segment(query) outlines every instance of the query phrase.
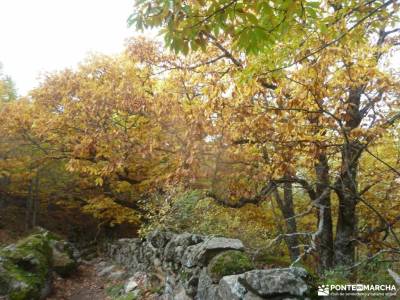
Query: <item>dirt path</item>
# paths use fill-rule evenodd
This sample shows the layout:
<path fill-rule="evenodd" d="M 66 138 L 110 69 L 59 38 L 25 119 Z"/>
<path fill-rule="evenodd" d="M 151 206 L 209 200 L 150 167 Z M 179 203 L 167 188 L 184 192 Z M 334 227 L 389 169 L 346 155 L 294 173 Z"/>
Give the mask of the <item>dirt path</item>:
<path fill-rule="evenodd" d="M 97 274 L 94 266 L 89 264 L 81 264 L 76 273 L 69 278 L 64 279 L 59 277 L 54 279 L 54 293 L 46 300 L 110 300 L 111 298 L 107 296 L 106 291 L 106 284 L 103 278 L 100 278 Z"/>

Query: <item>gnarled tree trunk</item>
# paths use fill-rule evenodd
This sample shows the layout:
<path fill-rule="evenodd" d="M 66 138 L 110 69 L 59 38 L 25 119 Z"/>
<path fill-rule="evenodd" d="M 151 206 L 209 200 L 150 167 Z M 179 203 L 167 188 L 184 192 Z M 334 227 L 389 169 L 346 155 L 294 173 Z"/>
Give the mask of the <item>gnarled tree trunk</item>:
<path fill-rule="evenodd" d="M 335 184 L 335 190 L 339 200 L 339 205 L 337 225 L 335 241 L 335 265 L 343 265 L 350 266 L 354 264 L 355 258 L 355 250 L 357 235 L 356 207 L 358 198 L 357 176 L 359 159 L 363 150 L 363 146 L 356 139 L 352 140 L 348 137 L 351 131 L 359 126 L 361 122 L 362 116 L 360 109 L 360 102 L 364 87 L 360 87 L 350 89 L 348 99 L 348 108 L 346 112 L 346 121 L 343 125 L 342 129 L 345 140 L 342 150 L 341 165 L 341 172 Z"/>

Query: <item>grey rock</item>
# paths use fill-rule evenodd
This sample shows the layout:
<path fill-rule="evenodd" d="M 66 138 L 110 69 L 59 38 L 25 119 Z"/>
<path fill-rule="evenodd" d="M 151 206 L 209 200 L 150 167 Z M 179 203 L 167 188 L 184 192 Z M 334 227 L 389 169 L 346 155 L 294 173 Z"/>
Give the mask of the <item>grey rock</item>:
<path fill-rule="evenodd" d="M 20 281 L 14 280 L 10 282 L 10 286 L 7 292 L 14 291 L 19 291 L 26 290 L 30 289 L 30 288 L 29 284 L 23 281 Z"/>
<path fill-rule="evenodd" d="M 264 299 L 259 296 L 255 294 L 250 291 L 248 291 L 245 295 L 244 300 L 261 300 Z M 281 299 L 284 300 L 289 300 L 288 298 L 283 298 L 285 299 Z M 295 300 L 293 299 L 292 299 L 291 300 Z M 277 300 L 276 298 L 275 300 Z"/>
<path fill-rule="evenodd" d="M 180 281 L 183 285 L 185 289 L 187 295 L 192 296 L 192 297 L 196 295 L 198 287 L 199 282 L 199 278 L 201 269 L 199 268 L 191 268 L 181 267 L 181 269 L 179 272 L 179 279 Z"/>
<path fill-rule="evenodd" d="M 71 265 L 75 266 L 75 262 L 72 256 L 72 252 L 67 242 L 63 241 L 46 231 L 39 231 L 39 233 L 34 233 L 21 240 L 16 244 L 3 248 L 0 254 L 0 296 L 22 297 L 19 295 L 30 295 L 25 297 L 33 298 L 30 296 L 34 294 L 36 298 L 45 298 L 51 291 L 53 270 L 58 271 L 58 268 L 65 268 L 70 270 Z"/>
<path fill-rule="evenodd" d="M 98 272 L 106 267 L 107 263 L 106 261 L 101 261 L 97 263 L 95 267 L 96 271 L 98 271 Z"/>
<path fill-rule="evenodd" d="M 168 272 L 166 277 L 165 279 L 165 283 L 163 295 L 167 298 L 165 299 L 173 299 L 174 291 L 176 285 L 178 284 L 176 276 L 171 272 Z"/>
<path fill-rule="evenodd" d="M 160 230 L 155 230 L 147 236 L 146 240 L 152 244 L 154 248 L 161 248 L 165 247 L 165 246 L 172 237 L 173 235 L 172 233 Z"/>
<path fill-rule="evenodd" d="M 304 296 L 308 290 L 308 287 L 304 279 L 308 272 L 301 268 L 283 268 L 281 269 L 259 270 L 249 271 L 243 274 L 239 275 L 238 280 L 241 284 L 249 290 L 262 297 L 269 297 L 281 294 L 287 296 Z"/>
<path fill-rule="evenodd" d="M 155 268 L 156 266 L 156 268 L 161 266 L 161 264 L 162 264 L 160 259 L 157 257 L 155 259 L 154 257 L 153 264 Z"/>
<path fill-rule="evenodd" d="M 247 292 L 247 290 L 239 281 L 239 275 L 231 275 L 229 276 L 224 276 L 220 281 L 218 287 L 218 292 L 219 296 L 223 299 L 242 300 L 243 300 Z"/>
<path fill-rule="evenodd" d="M 188 296 L 184 288 L 181 284 L 177 284 L 179 285 L 174 288 L 173 297 L 174 300 L 190 300 L 194 298 Z"/>
<path fill-rule="evenodd" d="M 182 265 L 190 268 L 196 266 L 202 266 L 206 264 L 211 258 L 225 250 L 244 250 L 243 244 L 240 240 L 236 239 L 232 239 L 220 237 L 212 237 L 203 241 L 202 243 L 191 246 L 187 248 L 181 260 Z"/>
<path fill-rule="evenodd" d="M 108 278 L 111 280 L 118 280 L 123 279 L 126 273 L 123 271 L 115 271 L 117 272 L 113 272 L 108 275 Z"/>
<path fill-rule="evenodd" d="M 69 275 L 76 270 L 77 266 L 77 259 L 73 256 L 74 248 L 71 243 L 61 240 L 49 240 L 49 244 L 52 250 L 52 257 L 53 263 L 52 261 L 54 271 L 61 276 L 65 277 Z"/>
<path fill-rule="evenodd" d="M 218 293 L 218 285 L 214 284 L 212 280 L 209 276 L 206 269 L 204 267 L 200 273 L 198 286 L 197 291 L 197 293 L 195 297 L 196 300 L 204 300 L 208 299 L 219 300 L 221 299 Z"/>
<path fill-rule="evenodd" d="M 128 293 L 133 291 L 138 288 L 138 283 L 133 279 L 135 278 L 131 278 L 125 283 L 124 288 L 125 293 Z"/>
<path fill-rule="evenodd" d="M 72 252 L 73 257 L 77 260 L 79 260 L 81 257 L 80 251 L 75 247 L 73 247 L 73 254 Z"/>
<path fill-rule="evenodd" d="M 98 274 L 100 276 L 107 276 L 114 271 L 115 267 L 114 265 L 110 265 L 112 266 L 108 266 L 99 271 Z"/>
<path fill-rule="evenodd" d="M 149 288 L 150 284 L 150 276 L 148 273 L 142 272 L 136 272 L 129 278 L 128 282 L 131 281 L 132 281 L 136 282 L 139 288 L 145 289 Z"/>
<path fill-rule="evenodd" d="M 94 253 L 89 254 L 85 257 L 87 261 L 91 261 L 97 258 L 98 257 L 97 253 L 93 252 Z"/>
<path fill-rule="evenodd" d="M 180 263 L 180 261 L 187 247 L 197 244 L 203 241 L 204 237 L 187 233 L 172 236 L 170 240 L 166 246 L 163 254 L 165 261 L 170 262 L 176 262 Z"/>
<path fill-rule="evenodd" d="M 56 273 L 64 277 L 69 275 L 75 270 L 77 266 L 77 262 L 66 253 L 65 252 L 61 252 L 55 249 L 53 249 L 53 268 Z"/>
<path fill-rule="evenodd" d="M 115 242 L 107 247 L 107 251 L 110 257 L 112 257 L 117 263 L 122 265 L 133 271 L 133 272 L 139 270 L 139 263 L 138 254 L 141 250 L 142 242 L 140 239 L 120 239 L 116 242 Z"/>

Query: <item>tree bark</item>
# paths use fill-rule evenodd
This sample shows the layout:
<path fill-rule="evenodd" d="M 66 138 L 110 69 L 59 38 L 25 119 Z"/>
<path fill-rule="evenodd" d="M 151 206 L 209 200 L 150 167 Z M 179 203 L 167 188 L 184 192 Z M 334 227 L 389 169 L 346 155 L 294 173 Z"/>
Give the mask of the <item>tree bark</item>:
<path fill-rule="evenodd" d="M 339 206 L 335 244 L 335 265 L 353 265 L 355 260 L 355 245 L 357 229 L 356 215 L 357 195 L 357 174 L 359 150 L 360 146 L 357 142 L 352 142 L 345 145 L 342 152 L 342 169 L 340 177 L 335 186 L 337 195 L 339 199 Z"/>
<path fill-rule="evenodd" d="M 31 220 L 33 205 L 33 184 L 32 179 L 29 184 L 28 191 L 28 197 L 26 202 L 25 219 L 25 230 L 28 230 L 32 228 L 31 225 Z"/>
<path fill-rule="evenodd" d="M 33 200 L 32 207 L 33 207 L 32 212 L 32 228 L 34 228 L 37 224 L 37 217 L 40 206 L 39 191 L 39 175 L 37 172 L 34 183 L 34 188 L 32 194 L 32 202 Z"/>
<path fill-rule="evenodd" d="M 283 188 L 284 192 L 283 199 L 279 194 L 277 188 L 275 191 L 275 197 L 279 208 L 283 216 L 285 221 L 286 231 L 287 236 L 285 237 L 285 241 L 287 245 L 290 257 L 292 261 L 295 261 L 300 255 L 299 243 L 297 235 L 294 234 L 297 233 L 297 225 L 296 221 L 293 201 L 293 188 L 291 182 L 285 182 Z"/>
<path fill-rule="evenodd" d="M 339 200 L 339 205 L 335 244 L 335 265 L 344 265 L 349 266 L 354 264 L 355 258 L 355 249 L 357 234 L 356 208 L 358 197 L 357 176 L 359 159 L 363 149 L 361 144 L 356 139 L 352 140 L 349 139 L 349 133 L 360 125 L 362 117 L 360 110 L 360 101 L 364 87 L 353 88 L 349 91 L 348 102 L 348 108 L 346 112 L 346 122 L 342 128 L 345 142 L 342 148 L 341 167 L 341 173 L 335 184 L 335 190 Z"/>
<path fill-rule="evenodd" d="M 316 188 L 316 196 L 319 200 L 319 207 L 324 206 L 323 217 L 322 231 L 316 240 L 317 252 L 319 255 L 318 270 L 320 273 L 332 267 L 333 265 L 333 232 L 332 225 L 331 202 L 331 193 L 326 191 L 330 189 L 329 166 L 327 157 L 324 149 L 320 149 L 318 156 L 317 164 L 315 166 L 315 171 L 317 179 Z M 318 225 L 320 221 L 320 212 L 318 212 Z"/>

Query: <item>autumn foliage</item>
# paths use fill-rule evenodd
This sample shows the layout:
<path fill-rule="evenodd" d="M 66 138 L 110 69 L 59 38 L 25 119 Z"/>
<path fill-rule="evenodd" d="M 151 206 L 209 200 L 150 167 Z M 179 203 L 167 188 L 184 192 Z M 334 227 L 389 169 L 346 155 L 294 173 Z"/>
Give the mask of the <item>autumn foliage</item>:
<path fill-rule="evenodd" d="M 171 8 L 166 1 L 139 1 L 130 21 L 139 28 L 160 27 L 166 39 L 165 45 L 142 38 L 129 40 L 124 52 L 117 56 L 92 56 L 73 70 L 65 70 L 46 75 L 39 86 L 23 99 L 0 102 L 0 191 L 10 197 L 36 198 L 40 201 L 53 201 L 65 206 L 79 207 L 108 226 L 124 223 L 135 223 L 144 230 L 161 226 L 175 229 L 223 234 L 243 238 L 252 247 L 278 247 L 290 256 L 292 262 L 313 261 L 312 266 L 320 271 L 343 265 L 351 267 L 363 259 L 384 253 L 397 256 L 400 248 L 399 229 L 400 196 L 399 107 L 400 83 L 394 58 L 398 51 L 397 6 L 374 0 L 363 6 L 349 1 L 301 2 L 305 5 L 286 5 L 296 1 L 181 1 Z M 286 248 L 280 247 L 280 242 L 285 242 Z"/>

